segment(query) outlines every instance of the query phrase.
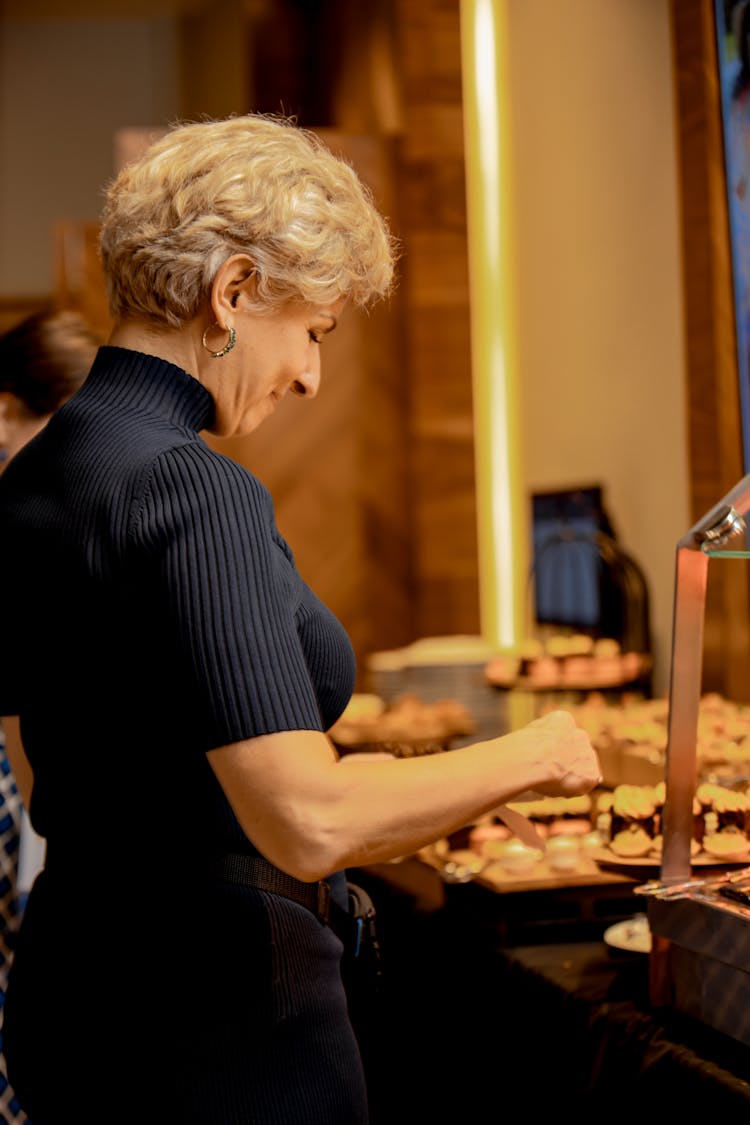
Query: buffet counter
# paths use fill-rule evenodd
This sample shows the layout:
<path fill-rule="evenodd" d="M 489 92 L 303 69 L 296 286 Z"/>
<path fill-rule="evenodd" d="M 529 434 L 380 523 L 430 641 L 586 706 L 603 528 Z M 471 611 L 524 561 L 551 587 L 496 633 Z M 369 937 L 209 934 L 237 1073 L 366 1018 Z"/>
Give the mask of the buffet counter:
<path fill-rule="evenodd" d="M 534 1088 L 536 1097 L 543 1099 L 534 1109 L 559 1109 L 562 1091 L 566 1105 L 585 1120 L 599 1119 L 605 1106 L 613 1112 L 624 1105 L 647 1121 L 653 1109 L 690 1110 L 692 1120 L 702 1109 L 718 1115 L 733 1110 L 750 1111 L 750 1049 L 671 1009 L 653 1009 L 649 1002 L 648 957 L 642 954 L 615 954 L 602 942 L 545 945 L 498 950 L 493 985 L 502 1008 L 502 1027 L 497 1044 L 503 1066 L 523 1088 Z"/>
<path fill-rule="evenodd" d="M 616 949 L 602 939 L 615 920 L 645 909 L 628 879 L 541 889 L 494 890 L 476 883 L 444 884 L 430 867 L 413 858 L 397 865 L 381 865 L 352 873 L 355 881 L 365 882 L 379 910 L 385 973 L 381 993 L 359 1007 L 357 1022 L 372 1094 L 372 1125 L 431 1120 L 440 1123 L 502 1119 L 518 1096 L 533 1121 L 566 1110 L 584 1122 L 626 1115 L 649 1121 L 655 1108 L 721 1111 L 750 1108 L 750 1048 L 679 1012 L 654 1008 L 649 999 L 649 957 L 646 952 Z"/>

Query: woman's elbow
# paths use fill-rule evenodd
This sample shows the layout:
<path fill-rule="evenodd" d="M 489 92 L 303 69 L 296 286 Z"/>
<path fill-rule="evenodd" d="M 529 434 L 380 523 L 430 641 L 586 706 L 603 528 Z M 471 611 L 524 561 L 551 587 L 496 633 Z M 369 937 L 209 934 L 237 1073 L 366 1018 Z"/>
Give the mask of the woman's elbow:
<path fill-rule="evenodd" d="M 346 856 L 342 846 L 341 835 L 333 830 L 331 826 L 324 823 L 313 823 L 308 820 L 303 826 L 298 820 L 292 825 L 287 825 L 281 830 L 270 833 L 268 838 L 262 842 L 258 840 L 253 841 L 273 864 L 291 876 L 304 882 L 315 882 L 346 866 Z"/>

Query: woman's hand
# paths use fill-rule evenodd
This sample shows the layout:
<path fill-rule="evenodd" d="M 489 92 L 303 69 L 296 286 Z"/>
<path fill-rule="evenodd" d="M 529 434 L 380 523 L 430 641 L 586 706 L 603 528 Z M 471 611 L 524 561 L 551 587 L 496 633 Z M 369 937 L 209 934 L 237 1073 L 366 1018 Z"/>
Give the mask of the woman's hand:
<path fill-rule="evenodd" d="M 596 753 L 585 731 L 578 727 L 570 713 L 562 710 L 556 710 L 534 720 L 520 731 L 528 738 L 532 745 L 531 753 L 537 758 L 541 771 L 547 775 L 548 780 L 533 784 L 533 790 L 547 796 L 575 796 L 587 793 L 602 781 L 601 767 Z"/>

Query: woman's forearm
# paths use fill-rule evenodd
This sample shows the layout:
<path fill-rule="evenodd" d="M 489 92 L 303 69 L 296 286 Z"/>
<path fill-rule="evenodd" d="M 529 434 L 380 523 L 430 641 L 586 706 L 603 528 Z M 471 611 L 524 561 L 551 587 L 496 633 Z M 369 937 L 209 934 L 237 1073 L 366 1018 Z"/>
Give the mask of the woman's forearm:
<path fill-rule="evenodd" d="M 388 860 L 413 852 L 529 789 L 562 795 L 588 792 L 601 779 L 598 760 L 585 733 L 576 727 L 570 715 L 558 711 L 509 734 L 441 754 L 394 760 L 363 756 L 337 761 L 328 740 L 317 732 L 288 732 L 267 736 L 210 752 L 209 760 L 246 834 L 268 859 L 300 879 L 313 880 L 340 868 Z"/>
<path fill-rule="evenodd" d="M 556 717 L 547 724 L 531 725 L 501 737 L 440 754 L 400 760 L 389 768 L 388 763 L 340 762 L 340 769 L 347 772 L 347 784 L 326 820 L 332 837 L 338 835 L 341 867 L 382 861 L 413 852 L 529 790 L 576 794 L 589 791 L 600 779 L 600 766 L 585 734 L 571 723 L 566 733 Z"/>

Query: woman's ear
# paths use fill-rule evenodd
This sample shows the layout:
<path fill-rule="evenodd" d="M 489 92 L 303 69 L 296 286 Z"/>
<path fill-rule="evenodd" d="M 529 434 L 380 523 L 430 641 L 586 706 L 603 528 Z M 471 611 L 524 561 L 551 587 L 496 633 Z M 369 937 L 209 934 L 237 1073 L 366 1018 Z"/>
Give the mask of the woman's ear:
<path fill-rule="evenodd" d="M 211 289 L 211 308 L 215 321 L 224 328 L 232 325 L 232 317 L 242 294 L 251 295 L 255 270 L 252 260 L 247 254 L 237 254 L 227 259 L 218 270 Z"/>

